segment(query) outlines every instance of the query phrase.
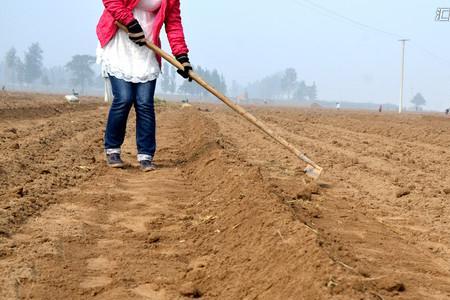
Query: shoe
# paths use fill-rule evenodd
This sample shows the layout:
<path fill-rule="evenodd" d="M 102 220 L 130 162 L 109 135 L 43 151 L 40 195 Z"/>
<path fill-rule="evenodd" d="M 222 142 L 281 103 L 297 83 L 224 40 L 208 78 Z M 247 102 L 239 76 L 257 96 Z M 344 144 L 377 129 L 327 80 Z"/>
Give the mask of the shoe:
<path fill-rule="evenodd" d="M 122 161 L 119 153 L 113 153 L 111 154 L 107 154 L 106 156 L 107 164 L 109 167 L 116 168 L 121 168 L 125 167 L 125 163 Z"/>
<path fill-rule="evenodd" d="M 148 160 L 144 160 L 140 161 L 140 169 L 145 172 L 153 171 L 156 170 L 156 166 L 155 165 L 152 161 Z"/>

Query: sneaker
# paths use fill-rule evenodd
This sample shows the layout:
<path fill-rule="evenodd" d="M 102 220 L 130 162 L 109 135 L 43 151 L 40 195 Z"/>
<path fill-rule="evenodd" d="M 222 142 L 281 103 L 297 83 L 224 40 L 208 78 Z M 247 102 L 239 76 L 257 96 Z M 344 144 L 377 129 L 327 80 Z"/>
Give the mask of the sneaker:
<path fill-rule="evenodd" d="M 108 166 L 114 168 L 123 168 L 125 165 L 126 164 L 122 161 L 119 153 L 111 153 L 113 154 L 108 154 L 106 155 L 107 163 Z"/>
<path fill-rule="evenodd" d="M 140 161 L 140 167 L 142 171 L 147 172 L 156 170 L 156 166 L 155 165 L 152 161 L 148 160 L 144 160 Z"/>

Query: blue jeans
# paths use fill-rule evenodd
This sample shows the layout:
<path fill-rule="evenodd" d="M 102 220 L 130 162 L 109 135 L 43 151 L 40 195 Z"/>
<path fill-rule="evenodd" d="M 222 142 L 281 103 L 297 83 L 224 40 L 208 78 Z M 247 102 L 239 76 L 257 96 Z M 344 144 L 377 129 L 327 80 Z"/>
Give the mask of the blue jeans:
<path fill-rule="evenodd" d="M 138 154 L 138 160 L 152 160 L 156 150 L 156 127 L 154 105 L 154 96 L 156 84 L 156 80 L 151 81 L 144 83 L 133 83 L 111 76 L 110 77 L 113 95 L 113 101 L 110 109 L 105 134 L 104 144 L 106 153 L 119 153 L 125 137 L 128 116 L 131 108 L 134 104 L 136 115 L 136 138 Z"/>

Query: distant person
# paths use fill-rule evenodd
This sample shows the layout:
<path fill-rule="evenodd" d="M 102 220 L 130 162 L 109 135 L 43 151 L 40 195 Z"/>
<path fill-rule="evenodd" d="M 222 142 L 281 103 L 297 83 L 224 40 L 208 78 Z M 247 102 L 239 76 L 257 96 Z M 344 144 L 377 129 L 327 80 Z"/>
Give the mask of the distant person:
<path fill-rule="evenodd" d="M 383 105 L 379 105 L 379 110 L 378 108 L 379 113 L 381 113 L 383 109 Z"/>
<path fill-rule="evenodd" d="M 450 112 L 450 108 L 448 108 L 445 110 L 445 114 L 448 116 Z"/>
<path fill-rule="evenodd" d="M 153 160 L 156 149 L 156 126 L 154 106 L 154 97 L 156 81 L 161 72 L 161 58 L 146 47 L 146 39 L 149 39 L 158 46 L 162 45 L 159 37 L 161 29 L 164 25 L 172 52 L 178 61 L 183 65 L 184 69 L 177 71 L 181 76 L 190 80 L 189 73 L 192 68 L 188 56 L 188 48 L 186 44 L 180 13 L 180 0 L 102 0 L 105 8 L 97 27 L 97 33 L 100 43 L 97 52 L 97 60 L 101 62 L 103 75 L 110 80 L 113 94 L 113 99 L 107 122 L 104 143 L 107 163 L 109 167 L 121 168 L 125 165 L 121 158 L 121 147 L 124 141 L 128 116 L 130 109 L 134 104 L 137 121 L 136 128 L 137 158 L 143 171 L 151 171 L 155 169 Z M 128 34 L 121 30 L 115 25 L 116 20 L 126 26 L 128 30 Z"/>
<path fill-rule="evenodd" d="M 4 84 L 2 87 L 2 91 L 5 92 L 6 90 L 6 86 Z"/>
<path fill-rule="evenodd" d="M 336 102 L 336 110 L 339 111 L 341 106 L 340 102 Z"/>

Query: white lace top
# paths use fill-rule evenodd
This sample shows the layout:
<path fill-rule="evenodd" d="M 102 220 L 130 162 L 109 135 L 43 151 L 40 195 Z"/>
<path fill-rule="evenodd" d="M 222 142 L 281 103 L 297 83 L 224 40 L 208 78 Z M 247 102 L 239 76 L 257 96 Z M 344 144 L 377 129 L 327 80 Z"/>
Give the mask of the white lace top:
<path fill-rule="evenodd" d="M 156 59 L 154 52 L 150 50 L 145 46 L 141 47 L 130 40 L 127 34 L 123 30 L 119 30 L 112 40 L 103 48 L 97 46 L 97 63 L 102 64 L 102 72 L 105 78 L 109 75 L 129 82 L 138 83 L 142 83 L 154 80 L 158 77 L 161 72 L 160 67 Z M 161 5 L 161 0 L 140 0 L 139 5 L 133 10 L 133 14 L 143 29 L 148 40 L 153 40 L 151 36 L 155 14 Z"/>

